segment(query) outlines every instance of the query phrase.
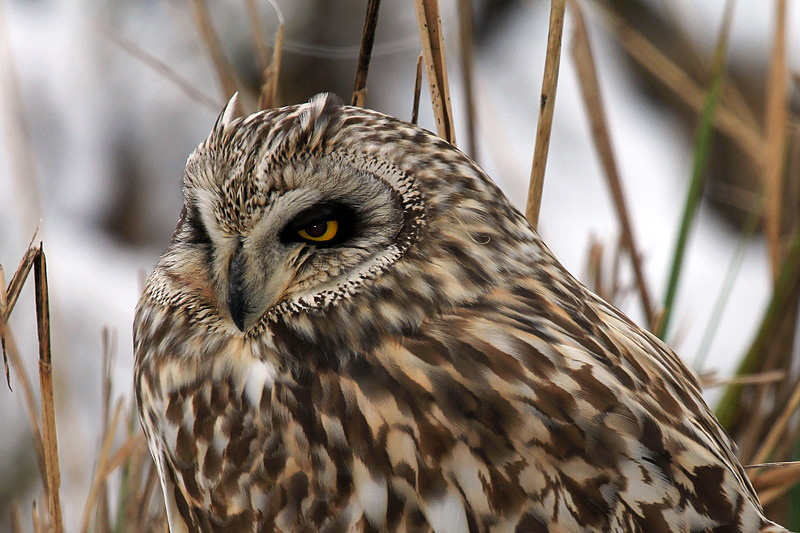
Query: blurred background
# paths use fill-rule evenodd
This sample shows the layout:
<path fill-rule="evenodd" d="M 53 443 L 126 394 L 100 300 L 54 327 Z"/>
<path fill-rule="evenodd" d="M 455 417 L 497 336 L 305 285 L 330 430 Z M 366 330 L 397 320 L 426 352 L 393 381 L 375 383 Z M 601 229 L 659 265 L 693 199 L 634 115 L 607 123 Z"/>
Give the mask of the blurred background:
<path fill-rule="evenodd" d="M 173 232 L 183 200 L 179 182 L 186 157 L 207 134 L 226 99 L 198 30 L 192 3 L 173 0 L 0 0 L 0 261 L 9 280 L 37 228 L 48 259 L 57 419 L 66 525 L 76 531 L 99 447 L 103 403 L 101 395 L 102 331 L 108 327 L 113 347 L 111 398 L 131 397 L 132 355 L 131 323 L 141 286 Z M 702 203 L 691 233 L 667 340 L 698 371 L 716 370 L 719 377 L 731 376 L 757 333 L 774 287 L 768 253 L 760 228 L 751 239 L 742 239 L 743 230 L 759 211 L 764 172 L 759 159 L 770 68 L 778 19 L 786 26 L 788 130 L 786 137 L 786 226 L 798 209 L 798 75 L 800 68 L 800 5 L 792 1 L 779 17 L 778 2 L 742 0 L 733 9 L 723 102 L 734 126 L 715 128 Z M 724 0 L 598 0 L 579 3 L 586 18 L 613 147 L 649 287 L 656 301 L 663 299 L 692 167 L 698 107 L 688 104 L 696 88 L 702 96 L 710 84 L 714 47 L 723 21 Z M 525 203 L 537 123 L 550 3 L 538 0 L 485 0 L 471 2 L 473 29 L 473 96 L 477 122 L 474 147 L 468 146 L 457 0 L 439 1 L 458 146 L 473 156 L 522 211 Z M 541 235 L 570 272 L 612 300 L 639 323 L 647 326 L 626 256 L 618 257 L 620 234 L 616 213 L 594 145 L 572 53 L 574 21 L 568 12 L 539 228 Z M 266 42 L 271 46 L 282 14 L 285 28 L 277 94 L 278 105 L 303 102 L 318 92 L 330 91 L 350 100 L 367 1 L 277 0 L 256 2 Z M 399 0 L 382 1 L 367 85 L 366 106 L 409 121 L 420 45 L 413 3 Z M 5 528 L 12 499 L 25 506 L 42 491 L 19 379 L 11 373 L 12 388 L 0 384 L 0 527 Z M 207 4 L 224 53 L 243 85 L 256 91 L 262 78 L 244 1 L 222 0 Z M 36 323 L 30 279 L 9 322 L 29 375 L 36 377 Z M 419 124 L 435 132 L 427 83 L 423 80 Z M 723 283 L 733 263 L 737 275 L 730 285 Z M 797 353 L 797 341 L 790 340 L 785 359 Z M 684 76 L 664 77 L 669 65 Z M 714 307 L 722 292 L 727 299 L 724 308 Z M 719 389 L 709 389 L 709 401 L 717 401 Z"/>

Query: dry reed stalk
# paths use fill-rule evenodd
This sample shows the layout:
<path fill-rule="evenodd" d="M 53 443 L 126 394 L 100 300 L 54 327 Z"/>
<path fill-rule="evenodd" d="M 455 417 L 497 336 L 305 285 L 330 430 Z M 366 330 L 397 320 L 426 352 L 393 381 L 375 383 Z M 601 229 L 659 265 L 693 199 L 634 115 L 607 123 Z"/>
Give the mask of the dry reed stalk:
<path fill-rule="evenodd" d="M 264 35 L 259 13 L 256 5 L 255 0 L 244 0 L 245 7 L 250 24 L 252 39 L 257 58 L 262 71 L 267 71 L 270 61 L 270 56 Z"/>
<path fill-rule="evenodd" d="M 225 57 L 222 51 L 222 47 L 218 36 L 214 30 L 205 0 L 188 0 L 191 6 L 195 23 L 207 53 L 211 60 L 226 100 L 238 91 L 239 85 L 233 69 Z M 239 105 L 244 105 L 243 100 Z M 245 95 L 241 93 L 242 98 Z"/>
<path fill-rule="evenodd" d="M 414 4 L 424 59 L 426 67 L 434 116 L 437 127 L 437 134 L 451 144 L 456 145 L 455 131 L 453 123 L 452 105 L 450 99 L 441 22 L 437 0 L 415 0 Z"/>
<path fill-rule="evenodd" d="M 458 0 L 459 38 L 461 49 L 460 53 L 462 81 L 464 88 L 464 101 L 467 123 L 467 137 L 466 150 L 474 160 L 477 156 L 476 131 L 476 116 L 473 85 L 473 71 L 474 17 L 473 9 L 471 0 Z"/>
<path fill-rule="evenodd" d="M 39 366 L 40 388 L 42 407 L 42 432 L 44 448 L 45 464 L 48 482 L 48 506 L 53 533 L 63 533 L 63 522 L 60 499 L 60 473 L 54 405 L 52 370 L 52 359 L 50 341 L 49 304 L 46 265 L 46 258 L 40 243 L 34 265 L 35 294 L 39 348 Z"/>
<path fill-rule="evenodd" d="M 652 330 L 655 325 L 655 315 L 653 303 L 643 269 L 626 202 L 622 184 L 617 167 L 606 120 L 603 102 L 588 34 L 580 7 L 574 0 L 570 0 L 569 5 L 575 24 L 573 36 L 572 54 L 580 83 L 581 92 L 590 121 L 593 141 L 603 167 L 609 189 L 611 193 L 621 230 L 621 240 L 631 260 L 638 292 L 648 325 Z"/>
<path fill-rule="evenodd" d="M 540 100 L 539 111 L 532 166 L 525 213 L 526 217 L 535 230 L 538 224 L 543 188 L 543 184 L 549 147 L 557 86 L 565 10 L 565 0 L 551 0 L 547 47 Z"/>
<path fill-rule="evenodd" d="M 624 48 L 633 60 L 649 72 L 674 94 L 699 114 L 705 104 L 705 92 L 693 79 L 643 36 L 627 24 L 617 15 L 597 0 L 593 3 L 598 7 L 611 34 Z M 760 169 L 762 162 L 763 141 L 761 132 L 753 126 L 748 126 L 733 112 L 723 104 L 716 108 L 713 118 L 714 125 L 731 139 L 751 160 Z"/>
<path fill-rule="evenodd" d="M 88 531 L 90 519 L 95 508 L 95 502 L 103 492 L 103 486 L 107 473 L 106 463 L 107 461 L 120 418 L 122 402 L 118 401 L 110 424 L 106 431 L 104 432 L 99 456 L 95 468 L 95 474 L 86 499 L 81 521 L 81 527 L 80 532 L 85 533 Z"/>
<path fill-rule="evenodd" d="M 129 40 L 103 25 L 98 23 L 95 27 L 103 36 L 121 48 L 131 56 L 145 65 L 174 85 L 191 99 L 207 108 L 218 111 L 222 104 L 212 97 L 197 88 L 195 84 L 184 78 L 173 69 L 135 43 Z"/>
<path fill-rule="evenodd" d="M 264 71 L 263 77 L 264 77 L 258 105 L 259 109 L 269 109 L 277 106 L 277 93 L 282 55 L 282 48 L 285 29 L 285 22 L 282 13 L 274 0 L 269 0 L 275 11 L 278 17 L 279 24 L 273 45 L 273 51 L 270 63 Z"/>
<path fill-rule="evenodd" d="M 412 108 L 411 123 L 416 124 L 418 123 L 418 119 L 420 98 L 422 81 L 422 70 L 423 56 L 421 52 L 417 59 L 416 65 L 415 84 Z"/>
<path fill-rule="evenodd" d="M 706 389 L 722 386 L 735 385 L 761 385 L 779 382 L 786 378 L 787 372 L 783 370 L 772 370 L 743 376 L 739 376 L 728 378 L 717 378 L 713 375 L 704 374 L 699 376 L 701 388 Z"/>
<path fill-rule="evenodd" d="M 784 159 L 788 128 L 789 100 L 786 43 L 787 0 L 776 0 L 775 27 L 773 45 L 770 61 L 765 108 L 765 147 L 763 171 L 763 177 L 766 187 L 765 232 L 773 280 L 777 281 L 782 253 L 782 216 Z"/>
<path fill-rule="evenodd" d="M 32 506 L 32 515 L 33 529 L 34 533 L 42 533 L 41 521 L 38 510 L 38 505 L 34 499 Z"/>
<path fill-rule="evenodd" d="M 376 31 L 380 0 L 369 0 L 368 2 L 359 55 L 353 92 L 351 100 L 351 105 L 360 107 L 364 106 L 366 94 L 366 86 L 367 78 Z"/>
<path fill-rule="evenodd" d="M 39 420 L 39 414 L 32 383 L 25 369 L 13 335 L 10 330 L 6 330 L 6 335 L 7 351 L 11 365 L 21 384 L 25 407 L 33 436 L 34 448 L 45 495 L 48 493 L 48 480 L 46 474 L 44 441 Z"/>
<path fill-rule="evenodd" d="M 3 362 L 6 380 L 9 390 L 13 390 L 11 386 L 10 375 L 10 369 L 7 356 L 5 335 L 6 324 L 5 311 L 7 303 L 5 275 L 2 265 L 0 265 L 0 351 L 2 351 Z"/>
<path fill-rule="evenodd" d="M 21 509 L 17 503 L 13 502 L 11 506 L 11 531 L 14 533 L 23 533 L 24 531 L 22 525 Z"/>

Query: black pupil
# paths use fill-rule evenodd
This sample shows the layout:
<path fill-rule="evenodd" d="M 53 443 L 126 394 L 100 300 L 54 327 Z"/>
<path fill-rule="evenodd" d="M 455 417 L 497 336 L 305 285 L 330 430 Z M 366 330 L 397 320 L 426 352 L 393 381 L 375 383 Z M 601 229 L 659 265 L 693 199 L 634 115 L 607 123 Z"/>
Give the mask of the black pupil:
<path fill-rule="evenodd" d="M 309 236 L 314 238 L 318 238 L 323 236 L 327 230 L 328 224 L 327 222 L 322 222 L 306 227 L 305 231 Z"/>

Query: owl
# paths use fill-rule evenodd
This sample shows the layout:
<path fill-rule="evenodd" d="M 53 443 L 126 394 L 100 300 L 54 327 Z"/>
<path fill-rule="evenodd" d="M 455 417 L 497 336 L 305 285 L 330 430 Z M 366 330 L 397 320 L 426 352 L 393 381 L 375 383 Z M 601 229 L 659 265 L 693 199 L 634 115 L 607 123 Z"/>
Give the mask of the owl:
<path fill-rule="evenodd" d="M 238 117 L 235 96 L 218 118 L 209 137 L 189 157 L 183 177 L 184 205 L 172 240 L 146 284 L 134 318 L 135 392 L 141 422 L 160 476 L 171 531 L 282 532 L 559 532 L 786 531 L 766 518 L 730 441 L 702 399 L 697 379 L 672 350 L 574 279 L 557 261 L 531 226 L 476 164 L 450 144 L 419 127 L 372 111 L 346 106 L 333 95 L 319 95 L 307 103 Z"/>

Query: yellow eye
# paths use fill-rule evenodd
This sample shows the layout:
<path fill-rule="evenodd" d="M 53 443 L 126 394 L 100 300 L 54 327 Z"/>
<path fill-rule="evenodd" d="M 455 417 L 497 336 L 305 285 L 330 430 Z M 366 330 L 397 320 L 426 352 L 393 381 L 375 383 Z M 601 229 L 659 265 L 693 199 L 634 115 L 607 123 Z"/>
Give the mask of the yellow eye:
<path fill-rule="evenodd" d="M 338 229 L 338 220 L 330 220 L 325 222 L 321 222 L 308 226 L 297 232 L 300 237 L 309 241 L 322 242 L 330 241 L 337 235 Z"/>

